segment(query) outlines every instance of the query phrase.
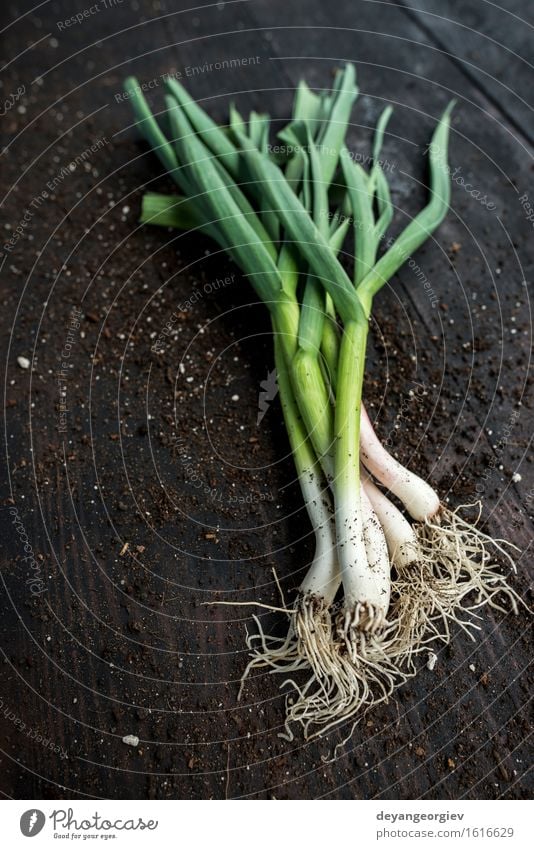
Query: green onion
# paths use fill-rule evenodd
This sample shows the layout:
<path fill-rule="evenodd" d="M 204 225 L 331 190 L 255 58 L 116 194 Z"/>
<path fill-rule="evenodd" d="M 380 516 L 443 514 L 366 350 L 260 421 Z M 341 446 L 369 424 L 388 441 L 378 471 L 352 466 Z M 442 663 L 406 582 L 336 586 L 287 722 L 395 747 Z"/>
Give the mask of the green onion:
<path fill-rule="evenodd" d="M 435 130 L 429 150 L 430 180 L 428 203 L 386 248 L 382 246 L 394 212 L 387 179 L 379 159 L 392 109 L 386 106 L 377 123 L 369 173 L 353 159 L 346 143 L 351 111 L 358 94 L 354 69 L 350 64 L 337 73 L 331 90 L 315 93 L 302 81 L 297 88 L 291 120 L 277 135 L 287 148 L 284 156 L 273 156 L 269 142 L 270 116 L 252 112 L 246 120 L 233 105 L 225 128 L 219 127 L 175 80 L 166 80 L 167 133 L 162 132 L 134 78 L 125 81 L 140 130 L 178 187 L 174 197 L 151 192 L 144 196 L 140 221 L 186 231 L 197 229 L 215 241 L 239 267 L 270 313 L 281 406 L 304 502 L 315 536 L 315 556 L 290 610 L 288 635 L 281 639 L 265 635 L 257 618 L 258 632 L 248 638 L 251 658 L 242 680 L 256 667 L 285 674 L 295 693 L 287 708 L 285 737 L 292 738 L 291 722 L 300 722 L 307 737 L 357 716 L 361 710 L 385 700 L 417 670 L 416 659 L 434 641 L 450 641 L 452 622 L 469 631 L 476 627 L 468 613 L 486 603 L 502 610 L 496 596 L 517 608 L 515 594 L 491 560 L 490 546 L 513 562 L 502 542 L 495 542 L 441 503 L 432 486 L 394 460 L 379 440 L 363 403 L 366 348 L 374 297 L 442 222 L 451 201 L 447 153 L 453 102 L 445 110 Z M 355 254 L 351 259 L 346 242 L 352 221 Z M 387 492 L 399 499 L 405 513 L 393 504 Z M 476 601 L 465 601 L 476 590 Z"/>

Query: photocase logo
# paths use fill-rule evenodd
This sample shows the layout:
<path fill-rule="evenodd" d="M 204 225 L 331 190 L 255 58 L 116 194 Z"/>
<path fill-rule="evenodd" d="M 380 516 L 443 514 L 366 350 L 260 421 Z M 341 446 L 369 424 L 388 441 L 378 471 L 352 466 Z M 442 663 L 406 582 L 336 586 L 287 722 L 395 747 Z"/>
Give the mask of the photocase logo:
<path fill-rule="evenodd" d="M 40 833 L 46 821 L 45 815 L 41 810 L 35 809 L 30 809 L 22 814 L 20 821 L 20 828 L 23 835 L 27 837 L 33 837 Z"/>
<path fill-rule="evenodd" d="M 270 403 L 276 396 L 278 392 L 278 386 L 277 382 L 276 369 L 273 369 L 270 373 L 269 371 L 267 378 L 260 383 L 261 390 L 258 397 L 258 406 L 257 425 L 258 427 L 269 408 Z"/>

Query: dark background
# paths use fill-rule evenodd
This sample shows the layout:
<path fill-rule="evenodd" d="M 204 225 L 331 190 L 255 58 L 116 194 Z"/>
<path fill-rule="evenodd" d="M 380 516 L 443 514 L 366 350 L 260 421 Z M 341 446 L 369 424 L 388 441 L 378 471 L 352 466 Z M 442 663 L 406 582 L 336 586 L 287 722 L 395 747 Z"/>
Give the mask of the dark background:
<path fill-rule="evenodd" d="M 408 265 L 377 300 L 364 394 L 395 454 L 432 482 L 452 506 L 482 498 L 488 531 L 518 545 L 515 589 L 527 600 L 534 505 L 532 453 L 531 299 L 533 222 L 528 220 L 532 190 L 532 7 L 527 1 L 431 0 L 396 2 L 273 0 L 221 3 L 100 2 L 96 11 L 68 29 L 57 24 L 92 5 L 78 2 L 10 3 L 3 6 L 2 139 L 2 319 L 6 369 L 2 535 L 1 789 L 13 798 L 522 798 L 528 794 L 529 616 L 484 611 L 476 643 L 456 629 L 451 646 L 438 649 L 438 664 L 401 688 L 395 700 L 365 716 L 348 742 L 333 752 L 350 730 L 349 724 L 314 742 L 280 740 L 284 700 L 273 677 L 256 675 L 236 702 L 252 608 L 202 606 L 217 599 L 279 603 L 273 566 L 289 599 L 303 575 L 313 549 L 276 400 L 257 427 L 259 385 L 273 367 L 268 322 L 238 273 L 227 285 L 213 284 L 236 271 L 206 240 L 136 225 L 144 187 L 166 191 L 172 186 L 132 125 L 129 104 L 120 100 L 123 79 L 129 72 L 156 82 L 149 96 L 156 109 L 163 109 L 161 74 L 178 71 L 191 92 L 221 122 L 232 99 L 241 110 L 262 109 L 287 120 L 295 85 L 303 75 L 312 86 L 327 87 L 343 60 L 356 62 L 360 89 L 348 146 L 363 156 L 370 151 L 371 129 L 386 102 L 396 106 L 383 151 L 400 222 L 425 202 L 425 148 L 436 120 L 451 96 L 457 97 L 449 155 L 454 174 L 451 212 L 436 234 Z M 69 351 L 66 430 L 59 432 L 59 374 L 73 307 L 83 311 Z M 176 312 L 173 335 L 157 356 L 150 345 Z M 280 616 L 261 614 L 266 628 L 284 630 Z M 209 68 L 224 59 L 239 59 L 234 68 Z M 137 748 L 121 742 L 128 733 L 140 738 Z M 431 283 L 437 305 L 431 302 L 421 274 Z M 21 356 L 33 361 L 31 370 L 16 363 Z M 23 220 L 22 235 L 5 249 Z"/>

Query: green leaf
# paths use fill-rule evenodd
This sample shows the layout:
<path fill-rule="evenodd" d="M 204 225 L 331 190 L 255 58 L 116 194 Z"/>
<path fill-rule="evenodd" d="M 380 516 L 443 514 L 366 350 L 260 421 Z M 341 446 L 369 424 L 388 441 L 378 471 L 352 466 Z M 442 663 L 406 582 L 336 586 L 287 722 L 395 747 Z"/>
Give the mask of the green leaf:
<path fill-rule="evenodd" d="M 340 152 L 344 144 L 352 107 L 358 95 L 358 89 L 356 84 L 355 67 L 351 64 L 347 64 L 343 72 L 339 72 L 334 83 L 334 91 L 332 95 L 331 106 L 327 119 L 316 141 L 317 147 L 321 161 L 321 168 L 324 180 L 327 185 L 331 183 L 339 161 Z"/>
<path fill-rule="evenodd" d="M 184 231 L 197 229 L 210 237 L 225 250 L 227 250 L 227 241 L 219 231 L 215 223 L 207 221 L 198 207 L 187 198 L 177 195 L 169 195 L 148 192 L 143 196 L 141 213 L 139 223 L 168 227 Z M 232 256 L 239 266 L 241 264 Z"/>
<path fill-rule="evenodd" d="M 321 119 L 322 104 L 321 97 L 312 91 L 308 86 L 304 80 L 301 80 L 298 85 L 294 101 L 293 110 L 293 120 L 296 122 L 301 121 L 305 121 L 311 124 Z M 314 130 L 312 125 L 312 131 Z"/>
<path fill-rule="evenodd" d="M 349 320 L 353 317 L 358 318 L 362 316 L 361 305 L 350 280 L 306 210 L 285 179 L 280 169 L 251 146 L 245 137 L 240 136 L 239 141 L 242 147 L 243 154 L 254 177 L 261 185 L 272 206 L 276 211 L 283 226 L 297 249 L 309 264 L 310 272 L 320 279 L 332 298 L 339 314 L 343 320 Z"/>
<path fill-rule="evenodd" d="M 383 144 L 383 140 L 386 128 L 393 111 L 392 107 L 388 105 L 381 114 L 378 120 L 375 132 L 373 147 L 373 159 L 375 163 L 378 161 Z"/>
<path fill-rule="evenodd" d="M 189 178 L 195 186 L 197 193 L 203 197 L 211 209 L 211 219 L 226 238 L 228 246 L 239 259 L 240 264 L 250 278 L 260 298 L 268 303 L 274 302 L 281 288 L 280 277 L 272 255 L 235 199 L 236 186 L 225 181 L 224 170 L 193 131 L 185 115 L 173 97 L 167 95 L 166 100 L 175 146 L 180 160 L 184 165 Z"/>
<path fill-rule="evenodd" d="M 429 148 L 430 180 L 430 199 L 427 205 L 404 229 L 390 248 L 378 261 L 373 269 L 360 284 L 359 294 L 363 301 L 366 310 L 370 310 L 372 299 L 376 293 L 393 275 L 410 256 L 431 234 L 440 224 L 448 211 L 450 200 L 450 170 L 447 163 L 447 155 L 451 112 L 456 101 L 451 101 L 441 118 L 432 138 Z"/>
<path fill-rule="evenodd" d="M 318 153 L 312 137 L 311 131 L 308 127 L 307 137 L 308 147 L 308 153 L 310 165 L 310 179 L 312 199 L 312 212 L 315 223 L 325 239 L 328 239 L 329 219 L 328 186 L 324 178 L 321 158 Z"/>
<path fill-rule="evenodd" d="M 282 283 L 282 289 L 286 297 L 291 300 L 295 300 L 297 287 L 299 278 L 299 272 L 297 260 L 294 253 L 288 244 L 284 243 L 280 251 L 277 262 L 278 269 Z"/>
<path fill-rule="evenodd" d="M 339 224 L 334 219 L 333 224 L 330 230 L 329 239 L 329 245 L 336 255 L 338 254 L 345 240 L 346 234 L 350 225 L 350 218 L 344 217 Z"/>
<path fill-rule="evenodd" d="M 238 176 L 239 155 L 235 146 L 223 131 L 194 100 L 176 79 L 167 76 L 165 80 L 165 88 L 182 108 L 191 125 L 200 136 L 203 142 L 209 150 L 223 161 L 225 169 L 233 176 Z"/>
<path fill-rule="evenodd" d="M 230 129 L 233 131 L 237 131 L 247 135 L 247 128 L 246 123 L 234 104 L 231 104 L 229 112 Z"/>
<path fill-rule="evenodd" d="M 270 120 L 268 114 L 260 114 L 252 110 L 249 117 L 249 137 L 255 146 L 263 153 L 267 153 L 267 145 Z"/>
<path fill-rule="evenodd" d="M 313 351 L 318 354 L 323 336 L 325 301 L 325 291 L 320 282 L 313 276 L 308 275 L 305 286 L 302 302 L 299 325 L 299 345 L 306 350 Z M 329 223 L 328 218 L 328 198 L 327 187 L 323 179 L 321 161 L 314 143 L 310 127 L 307 125 L 307 139 L 309 166 L 309 177 L 304 181 L 303 192 L 304 206 L 309 209 L 310 200 L 311 202 L 313 219 L 321 234 L 328 240 Z M 311 197 L 306 200 L 307 192 Z"/>
<path fill-rule="evenodd" d="M 192 229 L 203 225 L 194 206 L 189 203 L 186 197 L 178 195 L 167 195 L 159 193 L 145 193 L 142 198 L 142 207 L 140 219 L 140 223 L 147 223 L 184 230 Z"/>
<path fill-rule="evenodd" d="M 320 349 L 323 333 L 325 317 L 325 291 L 321 283 L 316 277 L 308 275 L 305 284 L 300 313 L 298 337 L 299 347 L 317 355 Z"/>
<path fill-rule="evenodd" d="M 150 145 L 166 169 L 170 172 L 177 172 L 178 163 L 171 144 L 158 125 L 135 77 L 128 77 L 125 81 L 125 89 L 132 105 L 138 128 Z M 177 179 L 181 179 L 179 173 L 176 173 Z"/>
<path fill-rule="evenodd" d="M 265 245 L 272 259 L 276 259 L 276 250 L 269 235 L 256 214 L 246 196 L 227 172 L 220 160 L 210 154 L 206 147 L 204 148 L 206 156 L 210 161 L 210 165 L 217 171 L 222 181 L 243 215 Z M 167 95 L 167 104 L 172 104 L 173 110 L 180 109 L 179 105 L 172 96 Z M 174 110 L 172 114 L 177 115 Z M 202 143 L 199 138 L 199 143 Z"/>
<path fill-rule="evenodd" d="M 362 167 L 347 156 L 342 156 L 342 168 L 350 201 L 353 223 L 355 260 L 353 277 L 355 286 L 358 286 L 374 265 L 376 253 L 375 224 L 371 198 L 369 192 L 369 183 L 367 175 Z"/>
<path fill-rule="evenodd" d="M 391 222 L 394 212 L 393 205 L 391 200 L 388 182 L 380 166 L 377 166 L 377 170 L 375 176 L 376 190 L 376 194 L 379 216 L 375 226 L 375 239 L 377 247 L 385 234 Z"/>
<path fill-rule="evenodd" d="M 388 105 L 380 115 L 375 132 L 373 147 L 373 166 L 370 173 L 369 180 L 371 193 L 376 196 L 379 217 L 376 223 L 375 232 L 376 248 L 378 246 L 389 226 L 393 217 L 393 210 L 388 183 L 380 163 L 379 159 L 383 144 L 383 140 L 386 128 L 393 111 L 392 107 Z"/>

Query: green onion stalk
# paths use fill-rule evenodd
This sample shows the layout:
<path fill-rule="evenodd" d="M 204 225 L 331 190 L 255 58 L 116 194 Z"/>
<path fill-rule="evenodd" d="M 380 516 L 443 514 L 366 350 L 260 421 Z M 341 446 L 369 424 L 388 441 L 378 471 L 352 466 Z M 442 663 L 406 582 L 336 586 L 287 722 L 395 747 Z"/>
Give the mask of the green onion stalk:
<path fill-rule="evenodd" d="M 415 658 L 437 641 L 449 642 L 453 622 L 472 635 L 477 627 L 469 616 L 484 603 L 502 609 L 503 599 L 517 609 L 517 598 L 488 552 L 492 545 L 514 565 L 503 541 L 494 541 L 458 513 L 443 506 L 434 488 L 390 456 L 378 437 L 363 402 L 366 348 L 374 297 L 442 222 L 450 203 L 450 184 L 447 157 L 452 102 L 439 120 L 429 148 L 429 201 L 393 241 L 384 242 L 394 212 L 387 181 L 379 159 L 391 111 L 387 106 L 377 122 L 370 172 L 354 161 L 345 143 L 352 109 L 358 94 L 354 68 L 349 64 L 335 76 L 331 91 L 314 93 L 301 81 L 296 93 L 292 119 L 278 135 L 290 152 L 281 159 L 270 153 L 268 116 L 252 112 L 247 122 L 233 106 L 227 128 L 220 128 L 175 80 L 166 79 L 166 133 L 155 119 L 135 78 L 125 81 L 139 128 L 178 187 L 179 195 L 145 194 L 140 221 L 187 231 L 196 229 L 215 241 L 238 265 L 270 313 L 281 406 L 304 502 L 315 536 L 315 555 L 290 610 L 288 634 L 281 640 L 266 634 L 256 616 L 257 632 L 248 638 L 251 658 L 242 680 L 258 667 L 285 674 L 293 693 L 287 702 L 286 735 L 292 737 L 291 722 L 300 722 L 307 737 L 360 715 L 363 709 L 386 699 L 417 670 Z M 338 259 L 347 249 L 350 221 L 354 243 L 351 274 Z M 293 680 L 296 670 L 304 677 L 301 686 Z"/>
<path fill-rule="evenodd" d="M 200 114 L 198 108 L 181 87 L 169 80 L 167 102 L 170 129 L 175 138 L 174 144 L 168 140 L 156 122 L 136 81 L 130 78 L 126 84 L 141 130 L 183 193 L 176 198 L 148 192 L 143 201 L 142 221 L 182 229 L 197 228 L 216 240 L 241 268 L 271 313 L 278 380 L 282 409 L 304 501 L 315 535 L 316 546 L 313 563 L 303 583 L 301 596 L 307 600 L 321 591 L 325 607 L 331 604 L 338 588 L 334 519 L 330 495 L 319 463 L 303 423 L 295 395 L 299 396 L 301 407 L 314 409 L 317 401 L 310 386 L 293 388 L 290 378 L 291 365 L 297 349 L 299 306 L 296 295 L 298 272 L 294 253 L 286 244 L 277 250 L 263 223 L 273 227 L 273 220 L 253 210 L 248 200 L 236 183 L 232 182 L 230 171 L 236 178 L 238 165 L 225 135 Z M 235 126 L 242 126 L 234 109 L 233 120 Z M 307 611 L 299 611 L 298 618 L 307 616 Z"/>

